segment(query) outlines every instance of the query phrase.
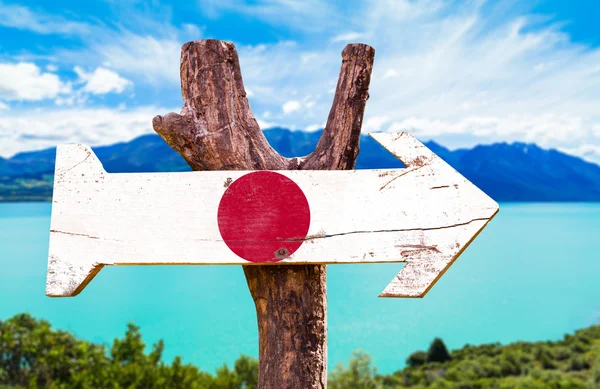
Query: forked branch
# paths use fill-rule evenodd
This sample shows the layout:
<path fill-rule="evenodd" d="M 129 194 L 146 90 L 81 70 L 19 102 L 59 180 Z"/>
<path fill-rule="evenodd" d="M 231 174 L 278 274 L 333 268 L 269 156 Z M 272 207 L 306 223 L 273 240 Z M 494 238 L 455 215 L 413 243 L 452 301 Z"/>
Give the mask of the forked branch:
<path fill-rule="evenodd" d="M 298 169 L 329 170 L 353 169 L 359 149 L 360 132 L 374 57 L 374 48 L 361 44 L 347 45 L 342 54 L 342 65 L 333 104 L 323 133 L 314 151 L 304 158 L 284 158 L 269 145 L 251 111 L 243 84 L 238 56 L 233 44 L 216 40 L 187 42 L 182 48 L 181 61 L 181 83 L 184 105 L 180 114 L 171 113 L 153 118 L 153 127 L 171 147 L 181 154 L 194 170 L 294 170 Z M 249 289 L 256 306 L 259 334 L 259 389 L 325 388 L 327 376 L 327 328 L 326 265 L 284 265 L 256 266 L 246 265 L 244 269 Z"/>
<path fill-rule="evenodd" d="M 181 85 L 184 104 L 180 114 L 170 113 L 164 116 L 156 116 L 153 120 L 154 130 L 174 149 L 182 155 L 194 170 L 286 170 L 305 169 L 309 170 L 352 169 L 359 149 L 358 145 L 374 57 L 374 48 L 363 44 L 347 45 L 342 54 L 342 65 L 334 99 L 325 128 L 316 148 L 310 155 L 302 159 L 282 157 L 269 145 L 251 111 L 243 83 L 238 55 L 232 43 L 215 40 L 187 42 L 182 48 L 181 61 Z"/>

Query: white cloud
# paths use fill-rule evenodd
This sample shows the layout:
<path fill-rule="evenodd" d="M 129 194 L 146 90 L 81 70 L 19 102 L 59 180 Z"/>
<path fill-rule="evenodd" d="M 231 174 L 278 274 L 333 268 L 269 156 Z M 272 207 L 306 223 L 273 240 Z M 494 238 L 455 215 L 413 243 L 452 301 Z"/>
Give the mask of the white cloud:
<path fill-rule="evenodd" d="M 91 146 L 109 144 L 132 139 L 140 135 L 153 132 L 151 122 L 153 117 L 159 114 L 175 111 L 175 109 L 148 106 L 127 110 L 123 110 L 103 108 L 67 109 L 40 109 L 25 115 L 21 112 L 12 111 L 7 114 L 0 115 L 0 135 L 6 140 L 0 143 L 0 155 L 9 156 L 19 151 L 45 148 L 64 143 L 83 143 Z"/>
<path fill-rule="evenodd" d="M 175 37 L 156 37 L 148 35 L 139 35 L 131 33 L 124 33 L 113 40 L 103 41 L 92 46 L 93 51 L 110 64 L 112 68 L 144 79 L 156 85 L 162 82 L 167 81 L 179 86 L 179 65 L 182 42 Z"/>
<path fill-rule="evenodd" d="M 262 130 L 268 129 L 274 127 L 276 127 L 276 124 L 271 122 L 259 119 L 257 119 L 257 122 L 259 126 Z"/>
<path fill-rule="evenodd" d="M 183 24 L 182 27 L 183 32 L 190 37 L 191 40 L 201 39 L 203 32 L 201 28 L 193 24 Z"/>
<path fill-rule="evenodd" d="M 374 25 L 370 23 L 384 23 L 383 28 L 391 26 L 395 28 L 404 28 L 403 24 L 424 19 L 441 11 L 446 10 L 448 11 L 447 15 L 451 18 L 453 13 L 460 12 L 461 8 L 461 3 L 455 3 L 445 0 L 371 0 L 366 3 L 365 8 L 367 16 L 363 19 L 366 26 L 371 30 L 379 29 L 383 25 L 379 24 Z M 482 1 L 466 1 L 462 3 L 468 7 L 479 7 Z"/>
<path fill-rule="evenodd" d="M 331 42 L 337 42 L 352 43 L 364 37 L 364 34 L 356 32 L 349 32 L 337 35 L 332 38 L 331 37 Z"/>
<path fill-rule="evenodd" d="M 562 116 L 550 113 L 543 115 L 509 115 L 504 117 L 494 116 L 471 116 L 455 121 L 432 119 L 421 117 L 411 117 L 401 121 L 396 121 L 381 129 L 394 132 L 401 131 L 408 131 L 420 137 L 435 137 L 448 134 L 461 135 L 469 134 L 481 137 L 488 137 L 501 135 L 526 141 L 534 141 L 541 145 L 562 144 L 568 141 L 582 141 L 584 134 L 577 131 L 581 126 L 581 122 L 578 118 L 566 115 Z"/>
<path fill-rule="evenodd" d="M 297 128 L 312 128 L 327 118 L 340 67 L 342 42 L 363 38 L 377 50 L 363 130 L 409 130 L 420 136 L 454 140 L 457 147 L 468 138 L 470 143 L 509 140 L 533 141 L 543 146 L 579 150 L 585 145 L 600 146 L 600 49 L 573 42 L 557 25 L 510 11 L 511 1 L 502 0 L 482 7 L 483 1 L 417 0 L 367 0 L 347 9 L 335 3 L 318 0 L 259 0 L 251 3 L 234 0 L 203 0 L 204 10 L 213 18 L 224 12 L 243 14 L 286 29 L 295 41 L 283 41 L 273 44 L 237 45 L 244 79 L 257 117 L 269 120 L 266 124 Z M 185 37 L 198 39 L 203 30 L 190 24 L 177 28 L 167 23 L 140 30 L 102 28 L 101 33 L 83 34 L 89 26 L 78 22 L 66 27 L 57 26 L 61 20 L 33 14 L 23 6 L 14 14 L 5 13 L 8 6 L 0 6 L 0 24 L 45 33 L 81 33 L 88 47 L 82 51 L 54 52 L 64 70 L 66 62 L 95 70 L 102 62 L 122 80 L 134 80 L 137 86 L 147 84 L 161 91 L 178 86 L 180 49 Z M 51 67 L 45 74 L 30 63 L 29 78 L 33 80 L 29 86 L 0 70 L 0 97 L 3 101 L 53 99 L 64 106 L 78 103 L 66 82 L 62 82 Z M 28 90 L 38 87 L 37 94 Z"/>
<path fill-rule="evenodd" d="M 0 111 L 5 110 L 10 110 L 10 107 L 6 104 L 2 102 L 0 102 Z"/>
<path fill-rule="evenodd" d="M 598 145 L 585 144 L 579 147 L 571 148 L 559 148 L 559 150 L 572 155 L 580 157 L 588 161 L 600 164 L 600 146 Z"/>
<path fill-rule="evenodd" d="M 179 86 L 179 66 L 181 47 L 186 41 L 202 39 L 203 28 L 192 24 L 172 25 L 164 14 L 170 12 L 168 7 L 156 6 L 164 12 L 152 15 L 147 13 L 147 8 L 136 11 L 132 9 L 133 3 L 123 4 L 122 14 L 117 16 L 116 28 L 99 23 L 88 26 L 92 33 L 79 36 L 86 45 L 82 48 L 73 49 L 59 48 L 53 54 L 53 59 L 60 59 L 61 65 L 70 67 L 77 66 L 88 69 L 96 68 L 100 65 L 104 68 L 108 68 L 119 73 L 119 75 L 140 84 L 144 83 L 153 88 L 162 88 L 166 85 L 173 86 Z"/>
<path fill-rule="evenodd" d="M 301 109 L 302 105 L 299 101 L 295 100 L 285 102 L 282 106 L 282 110 L 284 114 L 288 114 L 292 113 Z"/>
<path fill-rule="evenodd" d="M 60 17 L 38 13 L 31 12 L 28 8 L 22 6 L 2 4 L 0 2 L 0 25 L 6 27 L 26 30 L 35 32 L 41 34 L 84 34 L 88 32 L 90 28 L 88 24 L 75 21 L 70 21 Z"/>
<path fill-rule="evenodd" d="M 354 20 L 352 31 L 361 31 L 376 50 L 375 62 L 363 130 L 409 130 L 420 136 L 456 140 L 457 147 L 467 136 L 471 142 L 511 141 L 518 140 L 538 143 L 545 147 L 579 147 L 582 143 L 600 145 L 600 113 L 597 108 L 600 95 L 600 49 L 575 43 L 555 24 L 542 24 L 526 15 L 507 13 L 490 18 L 488 14 L 498 8 L 482 7 L 479 1 L 457 3 L 440 0 L 406 1 L 370 1 L 356 11 L 364 14 L 364 18 Z M 282 127 L 305 128 L 328 115 L 332 98 L 325 93 L 335 87 L 340 65 L 340 47 L 331 43 L 315 47 L 314 42 L 283 43 L 253 47 L 238 47 L 244 81 L 254 92 L 253 107 L 283 114 L 273 116 L 269 119 Z M 283 111 L 277 109 L 290 100 L 295 91 L 298 96 L 314 95 L 311 116 L 297 114 L 305 111 L 296 104 Z M 332 27 L 330 40 L 340 40 L 339 31 Z"/>
<path fill-rule="evenodd" d="M 350 24 L 352 20 L 345 16 L 347 7 L 344 2 L 337 7 L 331 2 L 327 0 L 259 0 L 250 2 L 242 0 L 198 0 L 199 8 L 206 15 L 212 18 L 218 18 L 223 11 L 240 13 L 258 19 L 275 26 L 283 26 L 297 30 L 316 32 L 322 31 L 328 28 L 335 28 Z"/>
<path fill-rule="evenodd" d="M 308 132 L 313 132 L 324 128 L 326 124 L 325 122 L 321 123 L 316 123 L 306 126 L 304 130 Z"/>
<path fill-rule="evenodd" d="M 132 85 L 132 82 L 118 75 L 117 73 L 105 68 L 99 67 L 94 71 L 90 73 L 85 72 L 82 68 L 76 66 L 74 70 L 79 77 L 81 81 L 85 82 L 83 89 L 83 91 L 99 95 L 113 92 L 116 93 L 122 93 L 127 87 Z"/>
<path fill-rule="evenodd" d="M 63 83 L 57 75 L 53 73 L 43 73 L 37 65 L 27 62 L 21 62 L 19 63 L 0 63 L 0 99 L 11 101 L 11 100 L 22 101 L 37 101 L 55 98 L 60 94 L 71 93 L 71 86 L 67 83 Z"/>
<path fill-rule="evenodd" d="M 396 77 L 400 74 L 399 73 L 396 69 L 390 68 L 384 73 L 383 78 L 384 79 L 386 79 L 392 77 Z"/>
<path fill-rule="evenodd" d="M 362 127 L 363 131 L 367 132 L 372 131 L 381 131 L 383 128 L 384 124 L 388 123 L 390 120 L 389 116 L 384 115 L 382 116 L 371 116 L 366 120 L 363 123 Z"/>

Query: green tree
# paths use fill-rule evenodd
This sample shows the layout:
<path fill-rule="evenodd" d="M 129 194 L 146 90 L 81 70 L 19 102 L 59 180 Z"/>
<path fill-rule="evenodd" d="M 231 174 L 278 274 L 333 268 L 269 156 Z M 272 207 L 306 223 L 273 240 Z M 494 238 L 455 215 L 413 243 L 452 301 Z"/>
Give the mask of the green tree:
<path fill-rule="evenodd" d="M 236 375 L 239 377 L 240 384 L 240 389 L 256 389 L 258 382 L 258 370 L 259 366 L 257 360 L 253 358 L 248 356 L 242 355 L 235 363 L 234 367 Z"/>
<path fill-rule="evenodd" d="M 239 379 L 234 370 L 230 370 L 226 364 L 221 367 L 216 369 L 216 375 L 215 379 L 213 383 L 210 387 L 212 389 L 237 389 L 241 387 L 241 383 Z"/>
<path fill-rule="evenodd" d="M 600 389 L 600 348 L 599 346 L 596 350 L 596 355 L 591 369 L 590 380 L 590 389 Z"/>
<path fill-rule="evenodd" d="M 342 364 L 338 365 L 332 373 L 328 381 L 328 387 L 331 389 L 376 389 L 381 388 L 376 379 L 376 370 L 372 365 L 372 360 L 370 356 L 362 350 L 358 350 L 353 353 L 353 357 L 350 359 L 348 368 L 345 368 Z"/>
<path fill-rule="evenodd" d="M 413 353 L 407 358 L 406 363 L 409 367 L 417 367 L 422 365 L 426 363 L 427 361 L 427 355 L 428 354 L 423 351 L 417 351 Z"/>
<path fill-rule="evenodd" d="M 146 346 L 143 341 L 138 327 L 130 323 L 123 339 L 115 339 L 108 354 L 104 347 L 77 339 L 68 332 L 53 330 L 48 322 L 35 319 L 27 314 L 21 314 L 0 323 L 0 388 L 94 389 L 101 388 L 106 389 L 137 388 L 152 389 L 156 388 L 177 389 L 209 389 L 215 380 L 212 376 L 191 365 L 181 365 L 181 358 L 176 358 L 171 366 L 167 365 L 162 361 L 163 341 L 156 342 L 149 355 L 144 352 Z"/>
<path fill-rule="evenodd" d="M 104 347 L 77 340 L 74 336 L 67 332 L 52 330 L 49 322 L 37 320 L 27 314 L 20 314 L 0 323 L 0 385 L 43 388 L 52 386 L 55 381 L 75 384 L 79 383 L 78 387 L 85 388 L 100 384 L 108 364 L 105 353 Z M 81 383 L 84 379 L 86 384 Z"/>
<path fill-rule="evenodd" d="M 451 358 L 449 353 L 443 341 L 439 338 L 435 338 L 431 344 L 428 350 L 427 355 L 427 362 L 438 362 L 442 363 L 450 360 Z"/>

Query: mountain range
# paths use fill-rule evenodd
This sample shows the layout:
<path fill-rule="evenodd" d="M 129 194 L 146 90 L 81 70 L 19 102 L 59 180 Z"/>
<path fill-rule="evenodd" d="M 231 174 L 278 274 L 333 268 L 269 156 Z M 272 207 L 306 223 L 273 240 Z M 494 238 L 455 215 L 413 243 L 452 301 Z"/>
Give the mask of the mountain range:
<path fill-rule="evenodd" d="M 600 201 L 600 166 L 558 151 L 543 149 L 534 144 L 516 143 L 497 143 L 489 145 L 479 145 L 470 149 L 450 150 L 430 140 L 425 145 L 497 201 Z M 51 200 L 55 153 L 55 148 L 43 150 L 19 153 L 8 159 L 0 158 L 0 201 Z M 189 167 L 180 155 L 175 152 L 156 134 L 141 136 L 131 141 L 92 148 L 108 172 L 145 172 L 190 171 Z M 322 131 L 311 132 L 293 131 L 281 128 L 273 128 L 264 131 L 269 142 L 278 152 L 287 157 L 307 155 L 313 150 Z M 361 138 L 360 151 L 356 165 L 356 169 L 395 168 L 403 167 L 402 163 L 371 138 L 363 134 Z"/>

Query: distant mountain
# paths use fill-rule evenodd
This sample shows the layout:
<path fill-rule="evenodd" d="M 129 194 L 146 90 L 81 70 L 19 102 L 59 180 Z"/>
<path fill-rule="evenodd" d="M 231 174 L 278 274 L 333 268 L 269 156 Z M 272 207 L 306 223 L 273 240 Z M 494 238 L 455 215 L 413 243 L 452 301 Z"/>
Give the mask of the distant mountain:
<path fill-rule="evenodd" d="M 600 166 L 554 150 L 545 150 L 533 144 L 515 143 L 499 143 L 451 151 L 430 140 L 426 145 L 466 177 L 497 201 L 600 201 Z M 51 196 L 55 154 L 55 148 L 46 150 L 20 153 L 8 159 L 0 158 L 0 201 L 50 200 Z M 107 172 L 189 171 L 189 167 L 182 157 L 171 149 L 157 134 L 142 136 L 128 142 L 93 148 Z M 313 150 L 320 136 L 320 132 L 291 131 L 283 128 L 274 128 L 265 131 L 265 135 L 273 147 L 284 156 L 289 157 L 307 155 Z M 370 137 L 362 135 L 361 146 L 356 169 L 391 168 L 404 167 L 400 162 Z"/>

